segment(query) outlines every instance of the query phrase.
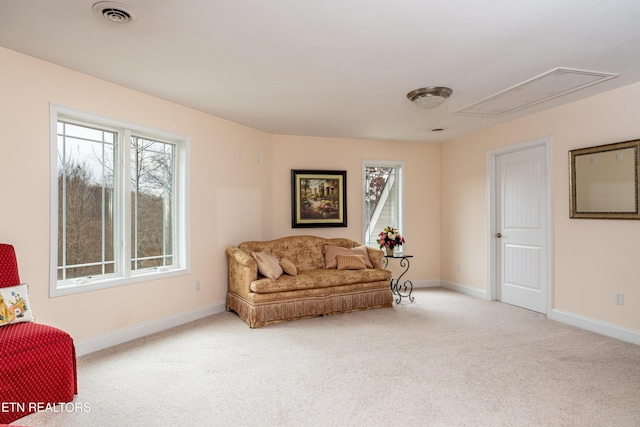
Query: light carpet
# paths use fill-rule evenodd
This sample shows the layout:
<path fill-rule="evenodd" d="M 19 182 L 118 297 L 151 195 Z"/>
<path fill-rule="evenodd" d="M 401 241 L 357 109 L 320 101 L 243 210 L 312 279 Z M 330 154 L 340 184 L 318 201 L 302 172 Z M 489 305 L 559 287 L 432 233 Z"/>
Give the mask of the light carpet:
<path fill-rule="evenodd" d="M 440 288 L 414 290 L 415 302 L 394 307 L 293 321 L 250 330 L 233 312 L 222 313 L 164 332 L 81 357 L 78 361 L 79 393 L 75 401 L 80 410 L 31 414 L 15 424 L 32 426 L 443 426 L 640 426 L 640 347 L 549 320 L 545 316 L 498 302 L 490 302 Z"/>

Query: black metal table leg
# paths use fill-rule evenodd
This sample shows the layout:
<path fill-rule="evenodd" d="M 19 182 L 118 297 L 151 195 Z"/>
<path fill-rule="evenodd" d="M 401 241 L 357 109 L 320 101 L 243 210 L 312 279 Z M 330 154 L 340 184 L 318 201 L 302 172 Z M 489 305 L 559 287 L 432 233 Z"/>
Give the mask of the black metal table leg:
<path fill-rule="evenodd" d="M 397 304 L 401 303 L 402 298 L 408 298 L 410 302 L 414 302 L 414 298 L 412 295 L 413 285 L 410 280 L 401 280 L 403 276 L 407 273 L 410 267 L 410 263 L 409 258 L 414 257 L 411 255 L 385 255 L 382 267 L 387 268 L 389 258 L 400 259 L 400 267 L 405 269 L 395 280 L 393 276 L 390 280 L 390 287 L 393 294 L 399 298 L 395 300 Z"/>

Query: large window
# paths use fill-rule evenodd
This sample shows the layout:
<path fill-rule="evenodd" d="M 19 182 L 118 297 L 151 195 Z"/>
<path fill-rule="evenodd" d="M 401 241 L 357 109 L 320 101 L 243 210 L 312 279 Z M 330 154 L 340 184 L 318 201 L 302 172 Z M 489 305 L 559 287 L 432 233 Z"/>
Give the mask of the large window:
<path fill-rule="evenodd" d="M 367 246 L 379 246 L 376 242 L 379 233 L 387 226 L 393 226 L 403 231 L 403 172 L 404 166 L 402 162 L 375 161 L 364 161 L 363 166 L 364 204 L 364 241 Z"/>
<path fill-rule="evenodd" d="M 51 292 L 54 296 L 119 285 L 183 273 L 187 270 L 186 180 L 187 138 L 147 129 L 52 106 L 52 281 Z"/>

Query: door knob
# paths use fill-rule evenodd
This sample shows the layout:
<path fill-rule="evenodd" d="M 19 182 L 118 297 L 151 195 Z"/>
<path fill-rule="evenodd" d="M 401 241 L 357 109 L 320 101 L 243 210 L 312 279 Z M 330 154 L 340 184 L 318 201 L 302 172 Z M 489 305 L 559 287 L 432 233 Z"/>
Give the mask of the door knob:
<path fill-rule="evenodd" d="M 495 237 L 497 238 L 501 238 L 502 236 L 503 235 L 499 232 L 497 233 L 496 233 Z"/>

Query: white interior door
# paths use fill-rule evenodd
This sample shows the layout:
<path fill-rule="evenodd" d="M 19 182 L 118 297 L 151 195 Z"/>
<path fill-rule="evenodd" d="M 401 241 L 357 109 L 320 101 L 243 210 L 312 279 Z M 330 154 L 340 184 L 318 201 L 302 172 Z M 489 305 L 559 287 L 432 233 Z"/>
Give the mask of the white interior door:
<path fill-rule="evenodd" d="M 503 302 L 546 314 L 548 301 L 547 214 L 547 191 L 546 152 L 544 145 L 496 156 L 496 226 L 495 231 L 496 247 L 497 299 Z"/>

